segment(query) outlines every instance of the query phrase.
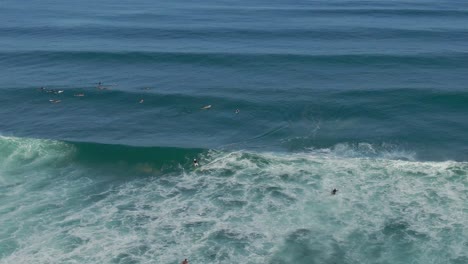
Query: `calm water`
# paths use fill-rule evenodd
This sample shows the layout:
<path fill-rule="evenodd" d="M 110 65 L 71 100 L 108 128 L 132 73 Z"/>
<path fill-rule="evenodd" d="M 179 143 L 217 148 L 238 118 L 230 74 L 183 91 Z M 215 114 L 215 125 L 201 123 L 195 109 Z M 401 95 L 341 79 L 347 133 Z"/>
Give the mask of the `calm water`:
<path fill-rule="evenodd" d="M 180 263 L 185 257 L 192 263 L 425 263 L 468 263 L 468 2 L 464 1 L 194 1 L 58 1 L 3 1 L 0 5 L 0 263 Z M 190 164 L 194 157 L 201 163 L 197 170 Z M 329 195 L 333 187 L 339 189 L 336 196 Z"/>

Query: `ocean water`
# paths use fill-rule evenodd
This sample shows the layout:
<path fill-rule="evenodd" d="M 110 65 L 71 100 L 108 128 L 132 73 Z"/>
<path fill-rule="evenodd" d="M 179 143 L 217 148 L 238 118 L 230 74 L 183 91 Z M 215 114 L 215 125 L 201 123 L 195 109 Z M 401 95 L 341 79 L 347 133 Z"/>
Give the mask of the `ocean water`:
<path fill-rule="evenodd" d="M 252 1 L 128 1 L 3 1 L 0 6 L 0 264 L 33 263 L 179 263 L 186 258 L 192 263 L 333 263 L 348 264 L 379 263 L 468 264 L 468 2 L 455 0 L 371 1 L 330 0 Z M 199 159 L 200 167 L 193 168 L 192 159 Z"/>

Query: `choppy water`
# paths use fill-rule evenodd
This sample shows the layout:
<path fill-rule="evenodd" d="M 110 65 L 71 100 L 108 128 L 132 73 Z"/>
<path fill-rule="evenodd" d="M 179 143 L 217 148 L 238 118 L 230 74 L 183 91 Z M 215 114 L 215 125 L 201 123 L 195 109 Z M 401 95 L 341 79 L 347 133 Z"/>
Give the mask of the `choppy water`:
<path fill-rule="evenodd" d="M 55 1 L 3 1 L 0 5 L 0 224 L 0 263 L 179 263 L 185 258 L 195 263 L 468 263 L 468 74 L 468 4 L 463 1 L 211 1 L 176 1 L 155 3 L 143 0 L 66 3 Z M 194 171 L 191 159 L 198 158 L 201 166 Z M 329 195 L 333 187 L 339 189 L 336 196 Z M 99 81 L 109 90 L 96 89 Z M 206 105 L 213 105 L 208 111 L 200 109 Z"/>

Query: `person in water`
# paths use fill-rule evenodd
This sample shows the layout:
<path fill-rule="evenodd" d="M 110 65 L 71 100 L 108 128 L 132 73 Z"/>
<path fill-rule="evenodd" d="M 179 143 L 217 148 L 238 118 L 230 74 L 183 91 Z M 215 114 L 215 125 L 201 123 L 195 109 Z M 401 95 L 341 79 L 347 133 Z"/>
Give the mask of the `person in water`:
<path fill-rule="evenodd" d="M 335 195 L 338 190 L 336 188 L 332 190 L 331 194 L 334 195 Z"/>
<path fill-rule="evenodd" d="M 181 264 L 189 264 L 189 263 L 187 259 L 184 259 L 184 262 L 183 260 Z"/>
<path fill-rule="evenodd" d="M 198 159 L 194 159 L 193 161 L 193 165 L 196 167 L 200 165 L 199 164 L 197 160 Z"/>

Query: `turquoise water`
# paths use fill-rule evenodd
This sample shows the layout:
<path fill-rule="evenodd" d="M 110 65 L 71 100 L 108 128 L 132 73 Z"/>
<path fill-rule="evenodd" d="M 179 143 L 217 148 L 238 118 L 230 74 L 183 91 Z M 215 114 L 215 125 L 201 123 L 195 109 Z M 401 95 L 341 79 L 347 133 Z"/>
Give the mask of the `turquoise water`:
<path fill-rule="evenodd" d="M 0 255 L 0 263 L 180 263 L 185 257 L 192 263 L 468 263 L 468 89 L 468 5 L 463 1 L 205 1 L 176 1 L 156 3 L 140 0 L 67 3 L 56 1 L 3 1 L 0 7 Z M 193 168 L 192 159 L 197 158 L 201 167 Z M 335 188 L 339 191 L 333 196 L 329 193 Z"/>

